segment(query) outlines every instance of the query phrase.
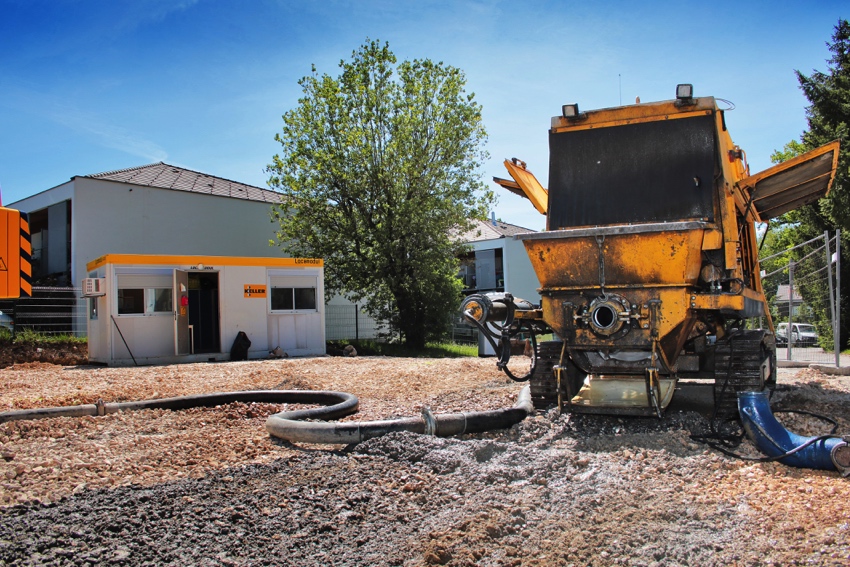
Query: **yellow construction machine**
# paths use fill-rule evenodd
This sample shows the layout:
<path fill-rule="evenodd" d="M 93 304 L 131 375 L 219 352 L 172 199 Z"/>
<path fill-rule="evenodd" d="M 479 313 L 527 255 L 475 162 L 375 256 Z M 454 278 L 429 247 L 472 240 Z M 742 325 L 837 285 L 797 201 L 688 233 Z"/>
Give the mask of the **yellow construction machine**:
<path fill-rule="evenodd" d="M 549 129 L 550 158 L 548 191 L 538 182 L 520 159 L 504 162 L 513 179 L 495 179 L 500 185 L 527 198 L 548 219 L 546 231 L 520 235 L 540 283 L 540 306 L 503 294 L 469 295 L 460 307 L 466 318 L 486 335 L 500 354 L 498 366 L 509 373 L 510 339 L 523 332 L 535 341 L 535 353 L 529 373 L 514 379 L 529 380 L 534 404 L 538 409 L 557 404 L 565 411 L 660 416 L 670 402 L 680 378 L 714 380 L 715 406 L 721 413 L 737 414 L 737 393 L 763 390 L 775 382 L 775 338 L 759 272 L 756 225 L 828 194 L 838 159 L 838 142 L 834 142 L 756 174 L 750 174 L 744 151 L 734 144 L 726 128 L 725 113 L 714 97 L 693 97 L 692 85 L 678 85 L 675 99 L 583 112 L 574 104 L 564 105 Z M 557 339 L 536 344 L 536 335 L 551 333 Z"/>

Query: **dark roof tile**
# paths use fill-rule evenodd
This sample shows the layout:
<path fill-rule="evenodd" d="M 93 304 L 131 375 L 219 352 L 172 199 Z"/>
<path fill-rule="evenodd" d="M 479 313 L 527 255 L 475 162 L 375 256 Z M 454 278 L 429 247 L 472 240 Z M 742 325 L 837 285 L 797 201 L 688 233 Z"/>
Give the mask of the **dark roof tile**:
<path fill-rule="evenodd" d="M 470 242 L 486 240 L 491 240 L 506 237 L 511 237 L 517 234 L 535 232 L 533 230 L 500 221 L 472 219 L 473 227 L 468 231 L 461 235 L 461 239 L 465 242 Z"/>
<path fill-rule="evenodd" d="M 153 164 L 83 176 L 87 178 L 99 179 L 150 187 L 183 191 L 271 203 L 277 203 L 280 199 L 280 194 L 273 191 L 233 181 L 199 172 L 167 164 L 163 162 Z"/>

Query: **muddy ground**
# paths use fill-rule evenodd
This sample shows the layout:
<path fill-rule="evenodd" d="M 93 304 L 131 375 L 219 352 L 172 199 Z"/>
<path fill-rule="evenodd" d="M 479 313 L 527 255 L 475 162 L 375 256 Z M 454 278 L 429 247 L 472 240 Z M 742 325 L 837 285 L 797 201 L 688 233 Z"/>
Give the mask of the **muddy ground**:
<path fill-rule="evenodd" d="M 0 512 L 0 565 L 342 565 L 413 566 L 424 565 L 607 566 L 850 565 L 850 481 L 833 472 L 796 469 L 779 464 L 742 461 L 716 452 L 691 437 L 707 432 L 710 409 L 697 395 L 667 412 L 663 419 L 594 417 L 542 412 L 507 430 L 445 439 L 400 433 L 348 447 L 298 446 L 270 439 L 262 429 L 266 416 L 280 408 L 241 404 L 180 412 L 146 411 L 93 418 L 64 418 L 0 424 L 0 479 L 4 506 Z M 347 390 L 361 397 L 361 420 L 413 415 L 424 402 L 437 413 L 510 405 L 520 387 L 497 374 L 491 360 L 461 359 L 434 360 L 363 358 L 347 360 L 329 358 L 124 369 L 38 365 L 13 366 L 0 372 L 3 409 L 50 406 L 97 396 L 109 401 L 188 393 L 270 387 Z M 837 419 L 843 433 L 850 432 L 850 380 L 807 370 L 783 370 L 772 405 L 821 412 Z M 798 432 L 811 435 L 829 428 L 812 417 L 782 417 Z M 746 441 L 736 451 L 757 455 Z"/>
<path fill-rule="evenodd" d="M 9 367 L 17 363 L 40 362 L 66 366 L 78 365 L 87 363 L 87 347 L 85 343 L 76 342 L 34 343 L 17 343 L 7 339 L 0 339 L 0 369 Z"/>

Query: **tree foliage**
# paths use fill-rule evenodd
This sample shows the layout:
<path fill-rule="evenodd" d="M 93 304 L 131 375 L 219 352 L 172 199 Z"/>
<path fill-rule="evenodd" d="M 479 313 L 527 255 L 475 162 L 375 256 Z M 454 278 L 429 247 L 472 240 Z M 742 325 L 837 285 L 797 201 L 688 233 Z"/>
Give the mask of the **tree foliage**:
<path fill-rule="evenodd" d="M 457 240 L 458 229 L 469 228 L 471 217 L 484 217 L 493 197 L 480 180 L 479 168 L 487 156 L 482 148 L 486 138 L 479 105 L 465 89 L 465 76 L 459 69 L 426 59 L 399 62 L 386 44 L 371 40 L 338 64 L 342 72 L 336 77 L 313 71 L 299 81 L 303 94 L 295 108 L 283 114 L 283 129 L 275 138 L 283 147 L 268 167 L 270 186 L 282 194 L 273 214 L 279 223 L 278 242 L 291 255 L 324 258 L 327 297 L 339 293 L 364 304 L 367 311 L 399 332 L 407 344 L 416 348 L 444 333 L 459 303 L 461 284 L 457 278 L 458 256 L 464 245 Z"/>
<path fill-rule="evenodd" d="M 777 242 L 803 242 L 829 231 L 840 229 L 842 233 L 841 244 L 842 251 L 841 266 L 841 297 L 850 299 L 850 247 L 850 150 L 850 63 L 850 23 L 846 20 L 839 20 L 827 45 L 832 55 L 827 62 L 828 70 L 824 72 L 815 70 L 809 75 L 796 71 L 799 84 L 810 105 L 806 108 L 808 128 L 802 135 L 800 141 L 790 141 L 781 151 L 773 152 L 772 161 L 780 162 L 837 139 L 842 141 L 836 174 L 830 193 L 826 198 L 786 214 L 779 221 L 783 235 Z M 840 346 L 845 349 L 850 335 L 850 302 L 845 300 L 842 304 L 840 338 Z M 819 329 L 825 328 L 826 313 L 814 313 Z M 822 293 L 823 290 L 802 290 L 802 294 Z"/>

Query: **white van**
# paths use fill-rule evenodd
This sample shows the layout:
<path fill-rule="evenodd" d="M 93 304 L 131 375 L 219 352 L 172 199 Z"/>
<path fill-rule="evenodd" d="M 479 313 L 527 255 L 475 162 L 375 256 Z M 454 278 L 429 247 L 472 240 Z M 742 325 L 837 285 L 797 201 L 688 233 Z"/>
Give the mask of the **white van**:
<path fill-rule="evenodd" d="M 804 347 L 817 346 L 818 342 L 818 336 L 815 328 L 812 324 L 798 323 L 793 323 L 791 334 L 792 346 L 800 346 Z M 776 341 L 778 346 L 783 346 L 788 344 L 788 323 L 779 323 L 776 328 Z"/>

